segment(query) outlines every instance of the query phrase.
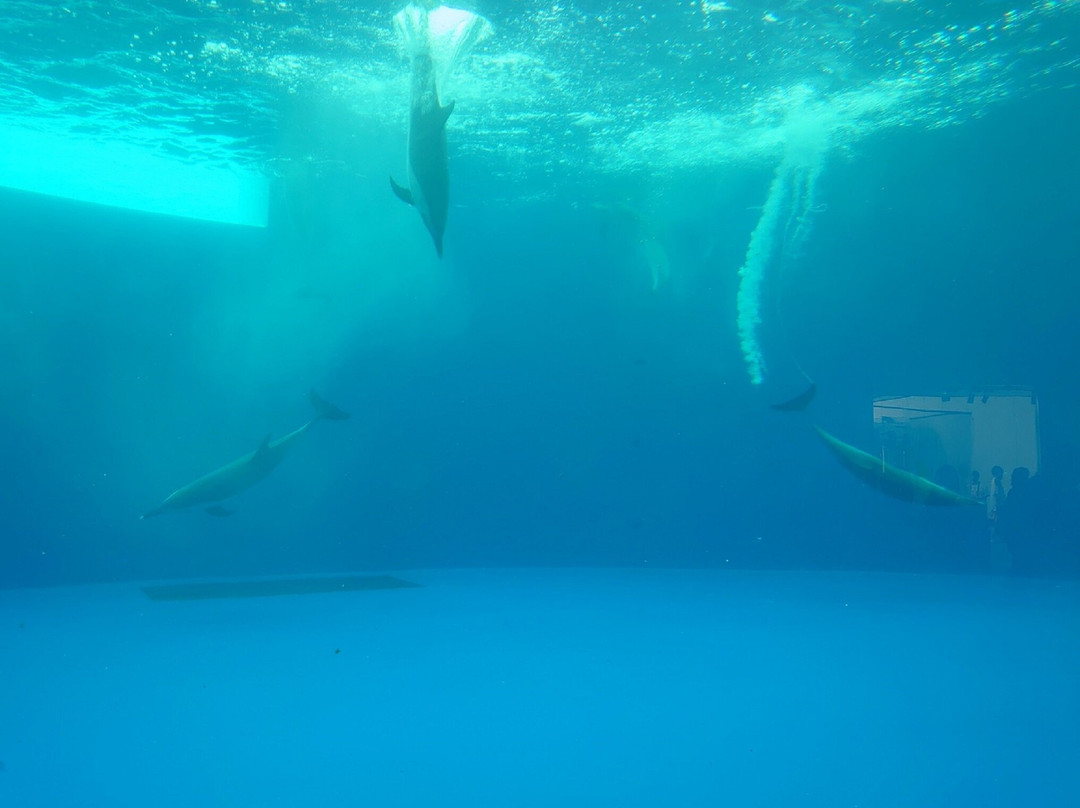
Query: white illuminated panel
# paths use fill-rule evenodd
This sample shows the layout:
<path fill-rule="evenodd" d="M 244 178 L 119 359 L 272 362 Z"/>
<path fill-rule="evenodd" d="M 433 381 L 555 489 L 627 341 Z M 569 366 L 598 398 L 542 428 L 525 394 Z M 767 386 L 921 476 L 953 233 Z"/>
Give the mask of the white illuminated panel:
<path fill-rule="evenodd" d="M 0 123 L 0 186 L 108 206 L 193 219 L 265 228 L 267 221 L 269 185 L 266 177 L 239 168 L 199 165 L 157 154 L 145 148 L 120 141 L 106 141 L 65 134 L 46 133 Z"/>

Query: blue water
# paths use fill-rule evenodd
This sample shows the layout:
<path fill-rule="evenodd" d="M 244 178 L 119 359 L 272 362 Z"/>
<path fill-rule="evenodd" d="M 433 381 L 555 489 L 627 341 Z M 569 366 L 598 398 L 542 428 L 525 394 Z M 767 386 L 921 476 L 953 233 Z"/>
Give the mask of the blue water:
<path fill-rule="evenodd" d="M 442 261 L 416 213 L 393 197 L 386 177 L 403 175 L 410 72 L 391 23 L 399 4 L 187 2 L 7 3 L 0 28 L 0 133 L 17 132 L 0 172 L 0 491 L 0 805 L 314 805 L 372 797 L 373 804 L 570 804 L 897 805 L 1076 805 L 1080 790 L 1066 763 L 1077 754 L 1076 578 L 1080 577 L 1080 150 L 1080 19 L 1075 2 L 845 5 L 682 3 L 481 4 L 492 31 L 446 78 L 451 204 Z M 1027 498 L 997 526 L 1010 558 L 994 559 L 985 507 L 935 508 L 889 499 L 842 469 L 811 428 L 816 424 L 874 455 L 879 444 L 870 410 L 874 396 L 995 391 L 1029 389 L 1038 398 L 1039 464 Z M 121 146 L 175 166 L 262 178 L 269 193 L 263 228 L 198 217 L 202 187 L 193 183 L 177 216 L 137 209 L 155 180 L 109 168 Z M 406 570 L 424 589 L 162 604 L 146 602 L 137 582 L 323 574 Z M 139 520 L 172 491 L 310 420 L 312 387 L 352 418 L 317 422 L 266 480 L 227 502 L 228 518 L 193 510 Z M 113 158 L 56 166 L 35 139 L 65 138 Z M 63 174 L 114 195 L 111 206 L 69 197 Z M 855 626 L 826 596 L 853 589 L 866 605 Z M 819 392 L 805 413 L 769 407 L 801 392 L 812 378 Z M 50 171 L 32 193 L 10 178 L 38 163 Z M 500 695 L 499 666 L 518 689 Z M 216 704 L 197 690 L 217 682 Z"/>
<path fill-rule="evenodd" d="M 1018 579 L 696 570 L 503 570 L 402 572 L 422 588 L 296 597 L 151 603 L 133 586 L 0 593 L 0 618 L 6 623 L 4 656 L 20 660 L 4 677 L 7 692 L 23 694 L 0 707 L 6 767 L 0 787 L 9 805 L 283 806 L 368 803 L 382 805 L 746 805 L 1072 805 L 1080 793 L 1076 637 L 1080 591 L 1074 582 L 1047 587 Z"/>

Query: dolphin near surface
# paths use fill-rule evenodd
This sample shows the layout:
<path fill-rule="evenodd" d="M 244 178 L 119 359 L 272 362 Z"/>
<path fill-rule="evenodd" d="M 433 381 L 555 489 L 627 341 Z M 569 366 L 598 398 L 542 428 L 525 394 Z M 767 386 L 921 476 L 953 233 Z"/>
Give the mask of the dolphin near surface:
<path fill-rule="evenodd" d="M 978 501 L 962 495 L 915 474 L 900 469 L 887 463 L 882 459 L 854 447 L 838 439 L 819 427 L 814 427 L 819 435 L 840 462 L 842 466 L 864 482 L 891 497 L 909 502 L 940 506 L 981 505 Z"/>
<path fill-rule="evenodd" d="M 441 259 L 449 204 L 449 175 L 446 132 L 447 121 L 454 109 L 454 101 L 444 106 L 440 99 L 440 91 L 457 63 L 480 41 L 490 34 L 491 26 L 485 18 L 471 11 L 441 5 L 435 0 L 427 0 L 423 3 L 409 2 L 394 18 L 394 24 L 410 59 L 410 96 L 406 185 L 390 177 L 391 188 L 400 199 L 416 208 L 432 238 L 437 254 Z"/>
<path fill-rule="evenodd" d="M 416 208 L 432 238 L 439 258 L 443 253 L 443 241 L 449 205 L 449 173 L 445 125 L 454 107 L 454 101 L 445 107 L 441 105 L 437 90 L 435 64 L 429 51 L 421 47 L 411 56 L 411 94 L 407 154 L 408 188 L 390 178 L 392 190 L 400 199 Z"/>
<path fill-rule="evenodd" d="M 258 448 L 178 489 L 168 496 L 163 502 L 139 517 L 143 519 L 196 506 L 205 506 L 206 512 L 215 516 L 227 516 L 232 513 L 216 503 L 240 493 L 261 481 L 281 462 L 291 445 L 315 423 L 321 420 L 346 420 L 349 415 L 323 399 L 312 389 L 309 395 L 317 414 L 311 420 L 292 432 L 276 440 L 266 437 Z"/>

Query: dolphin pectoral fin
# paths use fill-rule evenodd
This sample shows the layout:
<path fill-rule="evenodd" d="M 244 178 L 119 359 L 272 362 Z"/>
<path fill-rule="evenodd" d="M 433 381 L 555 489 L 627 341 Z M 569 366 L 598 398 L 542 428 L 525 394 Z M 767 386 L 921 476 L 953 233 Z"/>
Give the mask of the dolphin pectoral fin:
<path fill-rule="evenodd" d="M 344 420 L 350 418 L 349 414 L 338 408 L 324 399 L 312 388 L 309 392 L 310 401 L 320 417 L 330 420 Z"/>
<path fill-rule="evenodd" d="M 204 510 L 209 515 L 217 517 L 227 517 L 233 515 L 234 512 L 218 505 L 206 507 Z"/>
<path fill-rule="evenodd" d="M 400 199 L 407 204 L 412 205 L 414 204 L 411 191 L 397 183 L 391 175 L 390 180 L 391 187 L 395 195 Z"/>
<path fill-rule="evenodd" d="M 440 107 L 441 119 L 440 126 L 445 127 L 446 124 L 455 107 L 456 100 L 450 102 L 447 106 Z"/>

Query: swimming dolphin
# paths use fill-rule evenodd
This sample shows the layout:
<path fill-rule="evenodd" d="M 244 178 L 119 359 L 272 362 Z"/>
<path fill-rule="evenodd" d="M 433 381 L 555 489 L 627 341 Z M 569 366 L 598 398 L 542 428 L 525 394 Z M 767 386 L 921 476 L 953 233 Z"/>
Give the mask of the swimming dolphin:
<path fill-rule="evenodd" d="M 449 176 L 445 125 L 454 108 L 454 101 L 445 107 L 440 104 L 437 90 L 435 66 L 429 48 L 421 46 L 411 56 L 411 95 L 407 153 L 408 187 L 404 187 L 390 177 L 391 188 L 399 198 L 417 209 L 433 240 L 438 256 L 442 258 L 443 240 L 449 204 Z"/>
<path fill-rule="evenodd" d="M 213 504 L 240 493 L 264 479 L 282 460 L 289 446 L 319 420 L 345 420 L 349 415 L 323 399 L 312 389 L 308 395 L 317 412 L 316 416 L 302 426 L 281 438 L 271 441 L 269 434 L 257 449 L 173 492 L 159 505 L 142 515 L 142 519 L 199 505 L 207 505 L 206 512 L 215 516 L 228 516 L 232 512 Z"/>
<path fill-rule="evenodd" d="M 407 188 L 390 177 L 391 188 L 400 199 L 417 208 L 441 258 L 449 203 L 449 177 L 445 126 L 454 108 L 453 102 L 443 107 L 439 96 L 459 60 L 491 32 L 490 23 L 476 12 L 442 5 L 438 0 L 421 0 L 407 3 L 394 17 L 394 25 L 410 59 L 411 76 L 410 109 L 407 154 Z"/>
<path fill-rule="evenodd" d="M 933 505 L 953 506 L 958 505 L 981 505 L 978 501 L 936 484 L 920 476 L 900 469 L 887 463 L 882 459 L 858 449 L 834 437 L 819 427 L 815 427 L 816 431 L 844 467 L 860 479 L 891 497 L 905 501 Z"/>

